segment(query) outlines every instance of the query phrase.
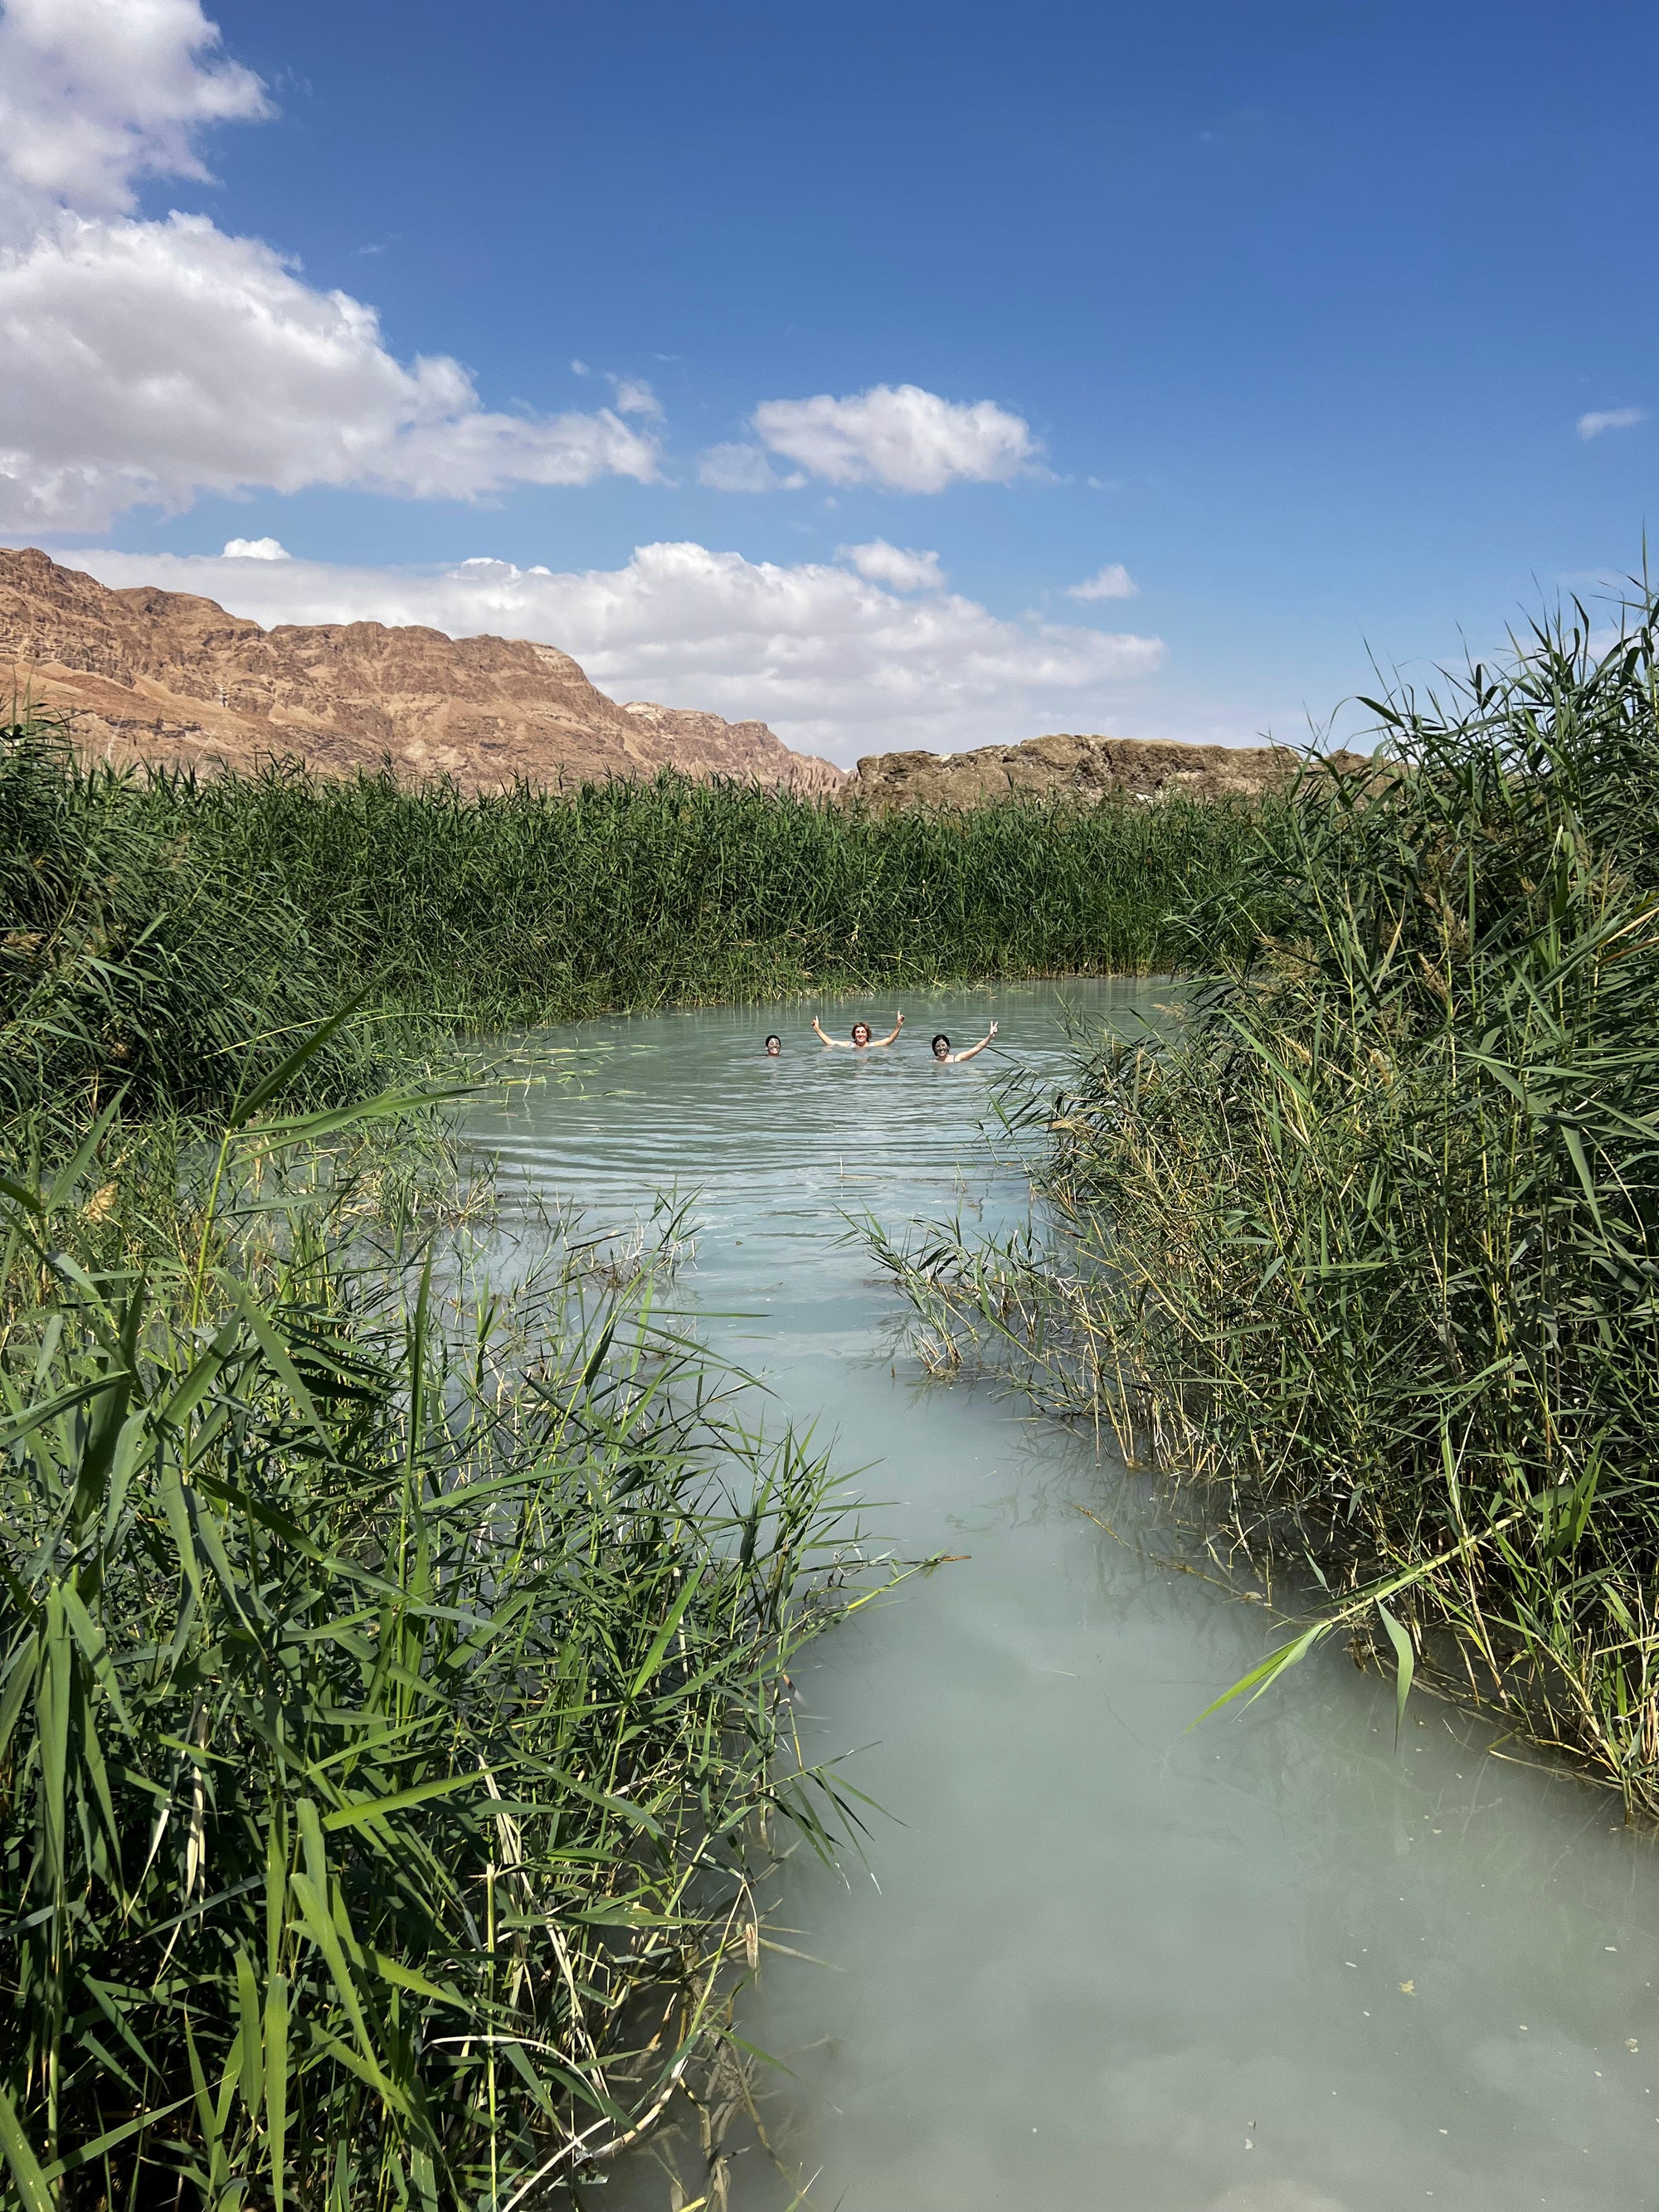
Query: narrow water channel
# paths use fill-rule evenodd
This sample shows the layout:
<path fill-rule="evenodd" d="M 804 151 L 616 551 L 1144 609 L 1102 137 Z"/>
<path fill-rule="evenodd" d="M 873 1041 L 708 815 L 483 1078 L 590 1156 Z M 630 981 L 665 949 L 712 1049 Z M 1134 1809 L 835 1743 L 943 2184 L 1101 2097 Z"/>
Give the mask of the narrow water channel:
<path fill-rule="evenodd" d="M 859 1057 L 819 1047 L 799 1005 L 592 1022 L 551 1038 L 579 1078 L 473 1114 L 469 1133 L 515 1175 L 620 1222 L 659 1190 L 696 1191 L 697 1257 L 677 1288 L 711 1346 L 763 1376 L 784 1413 L 860 1467 L 880 1540 L 903 1554 L 965 1553 L 811 1648 L 799 1676 L 809 1756 L 850 1753 L 847 1776 L 878 1803 L 864 1856 L 832 1874 L 799 1851 L 781 1884 L 787 1942 L 824 1964 L 768 1954 L 743 2033 L 785 2063 L 768 2106 L 780 2150 L 816 2184 L 805 2203 L 866 2212 L 1383 2212 L 1425 2203 L 1468 2212 L 1659 2206 L 1659 1862 L 1603 1792 L 1495 1755 L 1489 1730 L 1416 1696 L 1396 1750 L 1391 1689 L 1333 1650 L 1307 1663 L 1255 1706 L 1190 1727 L 1208 1700 L 1261 1656 L 1272 1631 L 1261 1615 L 1189 1576 L 1150 1568 L 1077 1509 L 1086 1502 L 1133 1539 L 1133 1490 L 1081 1438 L 978 1385 L 929 1383 L 893 1346 L 897 1302 L 844 1230 L 843 1213 L 872 1207 L 890 1227 L 956 1211 L 990 1225 L 1024 1211 L 1026 1183 L 980 1141 L 993 1063 L 939 1069 L 926 1051 L 933 1029 L 968 1042 L 994 1016 L 1006 1057 L 1059 1066 L 1061 1000 L 1097 1021 L 1148 1003 L 1139 987 L 1079 982 L 915 1001 L 900 1048 Z M 780 2212 L 790 2196 L 757 2154 L 738 2161 L 732 2205 Z M 594 2202 L 644 2205 L 639 2182 L 620 2174 Z M 769 1029 L 786 1040 L 781 1061 L 761 1056 Z"/>

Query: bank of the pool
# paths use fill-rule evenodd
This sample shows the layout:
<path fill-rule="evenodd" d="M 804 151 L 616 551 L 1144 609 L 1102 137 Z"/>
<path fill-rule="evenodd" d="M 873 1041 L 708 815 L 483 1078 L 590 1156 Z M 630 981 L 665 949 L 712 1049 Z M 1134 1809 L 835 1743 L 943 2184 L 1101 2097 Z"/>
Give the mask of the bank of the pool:
<path fill-rule="evenodd" d="M 1659 1816 L 1659 1507 L 1650 1474 L 1659 1431 L 1659 599 L 1633 604 L 1612 643 L 1577 611 L 1434 701 L 1402 697 L 1379 704 L 1383 747 L 1364 767 L 1310 776 L 1255 833 L 1237 870 L 1246 905 L 1277 898 L 1274 925 L 1241 961 L 1214 938 L 1207 982 L 1158 1038 L 1104 1036 L 1031 1105 L 1048 1146 L 1042 1180 L 1056 1233 L 1045 1245 L 948 1251 L 903 1273 L 919 1303 L 962 1343 L 993 1335 L 1048 1405 L 1111 1421 L 1239 1558 L 1310 1577 L 1328 1600 L 1281 1654 L 1289 1663 L 1331 1632 L 1357 1635 L 1402 1682 L 1423 1667 L 1617 1790 L 1629 1809 Z"/>
<path fill-rule="evenodd" d="M 564 2191 L 573 2168 L 633 2142 L 677 2087 L 706 2081 L 730 1992 L 757 1938 L 756 1882 L 785 1838 L 841 1826 L 839 1785 L 795 1759 L 788 1673 L 858 1583 L 856 1528 L 824 1455 L 785 1429 L 751 1433 L 723 1370 L 659 1318 L 676 1255 L 661 1237 L 584 1237 L 556 1209 L 504 1220 L 488 1182 L 462 1170 L 436 1111 L 410 1098 L 294 1112 L 281 1066 L 241 1098 L 217 1141 L 108 1110 L 68 1158 L 44 1159 L 27 1128 L 0 1127 L 0 2149 L 10 2202 L 84 2212 L 120 2203 L 467 2203 Z"/>

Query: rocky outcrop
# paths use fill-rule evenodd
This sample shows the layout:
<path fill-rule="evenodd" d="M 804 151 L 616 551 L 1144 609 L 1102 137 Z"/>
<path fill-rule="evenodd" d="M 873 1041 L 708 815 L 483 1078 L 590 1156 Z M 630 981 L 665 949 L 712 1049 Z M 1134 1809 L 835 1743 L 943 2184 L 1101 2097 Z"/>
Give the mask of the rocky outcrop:
<path fill-rule="evenodd" d="M 919 751 L 887 754 L 862 758 L 843 795 L 880 810 L 908 805 L 959 809 L 1013 795 L 1092 804 L 1115 793 L 1151 801 L 1181 793 L 1204 799 L 1254 797 L 1292 774 L 1301 756 L 1284 747 L 1235 747 L 1054 733 L 1016 744 L 944 756 Z"/>
<path fill-rule="evenodd" d="M 14 701 L 62 716 L 83 756 L 243 769 L 275 757 L 299 758 L 323 773 L 343 775 L 387 763 L 408 777 L 447 776 L 471 792 L 523 781 L 545 787 L 650 775 L 668 766 L 699 778 L 722 776 L 814 793 L 836 790 L 847 778 L 827 762 L 792 752 L 763 724 L 646 703 L 622 706 L 593 687 L 574 659 L 550 645 L 489 636 L 454 639 L 434 629 L 367 623 L 264 629 L 206 599 L 145 587 L 112 590 L 34 550 L 0 550 L 0 681 Z"/>
<path fill-rule="evenodd" d="M 633 721 L 643 741 L 665 749 L 677 758 L 719 757 L 732 763 L 717 772 L 769 785 L 777 784 L 806 794 L 836 792 L 848 781 L 848 773 L 817 757 L 796 754 L 784 747 L 765 723 L 757 720 L 728 723 L 712 713 L 635 702 L 626 704 L 621 711 Z M 778 756 L 781 751 L 786 764 L 780 768 Z"/>

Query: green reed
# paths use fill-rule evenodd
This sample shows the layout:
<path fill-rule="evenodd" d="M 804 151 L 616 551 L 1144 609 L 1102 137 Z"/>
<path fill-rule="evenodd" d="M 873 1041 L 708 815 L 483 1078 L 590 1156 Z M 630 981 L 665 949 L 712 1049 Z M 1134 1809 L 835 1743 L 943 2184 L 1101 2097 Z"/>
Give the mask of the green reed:
<path fill-rule="evenodd" d="M 227 1108 L 243 1078 L 276 1066 L 301 1034 L 339 1006 L 348 994 L 304 915 L 278 887 L 236 867 L 181 823 L 167 834 L 139 811 L 134 780 L 79 768 L 54 730 L 40 726 L 0 738 L 0 1119 L 40 1110 L 72 1121 L 119 1088 L 132 1111 Z M 326 1050 L 308 1061 L 302 1080 L 343 1096 L 361 1085 L 371 1060 L 357 1036 L 337 1031 Z"/>
<path fill-rule="evenodd" d="M 1585 615 L 1540 628 L 1501 671 L 1476 669 L 1444 699 L 1376 701 L 1382 750 L 1370 769 L 1309 771 L 1289 805 L 1265 819 L 1232 884 L 1192 914 L 1188 963 L 1211 976 L 1161 1030 L 1099 1042 L 1065 1095 L 1025 1107 L 1051 1133 L 1046 1186 L 1060 1235 L 975 1253 L 948 1235 L 890 1259 L 925 1310 L 941 1360 L 994 1344 L 1050 1403 L 1113 1419 L 1126 1444 L 1190 1485 L 1190 1502 L 1261 1567 L 1289 1561 L 1328 1589 L 1335 1602 L 1242 1686 L 1257 1689 L 1337 1625 L 1385 1633 L 1404 1686 L 1424 1657 L 1621 1789 L 1628 1803 L 1659 1812 L 1659 705 L 1653 601 L 1642 601 L 1610 649 L 1593 648 Z M 1249 912 L 1269 918 L 1246 957 L 1228 952 Z"/>
<path fill-rule="evenodd" d="M 380 1035 L 390 1054 L 442 1037 L 629 1009 L 759 999 L 809 991 L 895 991 L 965 978 L 1157 970 L 1176 954 L 1170 918 L 1229 881 L 1249 834 L 1243 810 L 1185 801 L 1076 807 L 1009 803 L 958 815 L 867 812 L 786 794 L 681 779 L 471 798 L 442 783 L 404 788 L 388 776 L 335 783 L 276 766 L 251 779 L 83 769 L 39 734 L 0 757 L 0 1107 L 126 1086 L 128 1098 L 210 1111 L 223 1105 L 240 1039 L 258 1036 L 276 1057 L 295 1024 L 360 996 L 374 1025 L 347 1033 L 310 1080 L 344 1095 L 366 1077 L 363 1037 Z"/>
<path fill-rule="evenodd" d="M 54 1174 L 9 1159 L 0 1188 L 0 2142 L 12 2200 L 27 2205 L 366 2206 L 540 2203 L 625 2148 L 723 2051 L 732 1992 L 765 1941 L 757 1889 L 782 1827 L 826 1846 L 845 1801 L 793 1756 L 785 1669 L 801 1639 L 843 1609 L 852 1535 L 821 1460 L 748 1426 L 739 1399 L 653 1315 L 653 1270 L 555 1241 L 501 1297 L 453 1212 L 442 1233 L 333 1144 L 345 1114 L 283 1110 L 329 1038 L 316 1035 L 245 1093 L 218 1145 L 132 1169 L 146 1136 L 107 1111 Z M 349 1116 L 403 1125 L 412 1102 L 388 1097 Z"/>

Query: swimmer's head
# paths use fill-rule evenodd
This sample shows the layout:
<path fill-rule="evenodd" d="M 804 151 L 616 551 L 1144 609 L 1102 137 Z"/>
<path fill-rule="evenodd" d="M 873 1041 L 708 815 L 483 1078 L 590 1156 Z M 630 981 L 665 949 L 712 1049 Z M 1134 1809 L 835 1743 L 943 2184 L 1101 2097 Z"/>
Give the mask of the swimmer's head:
<path fill-rule="evenodd" d="M 853 1042 L 856 1045 L 862 1046 L 869 1044 L 872 1033 L 868 1024 L 861 1021 L 854 1024 L 851 1033 Z"/>
<path fill-rule="evenodd" d="M 951 1050 L 951 1041 L 948 1036 L 943 1033 L 939 1033 L 933 1036 L 931 1042 L 931 1048 L 934 1057 L 940 1060 L 947 1058 Z"/>
<path fill-rule="evenodd" d="M 780 1056 L 781 1048 L 781 1038 L 775 1034 L 769 1034 L 765 1039 L 764 1050 L 767 1056 Z"/>

